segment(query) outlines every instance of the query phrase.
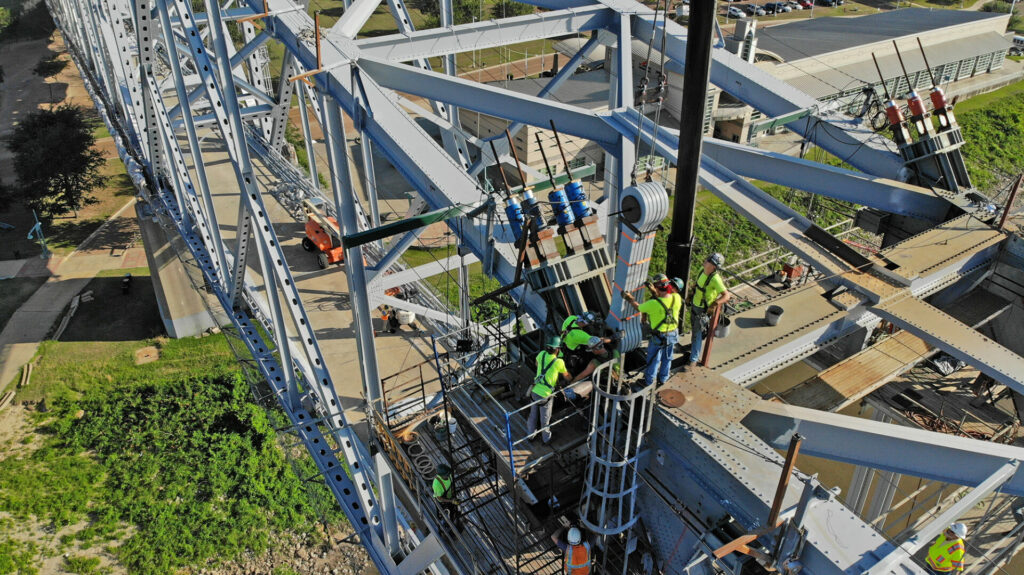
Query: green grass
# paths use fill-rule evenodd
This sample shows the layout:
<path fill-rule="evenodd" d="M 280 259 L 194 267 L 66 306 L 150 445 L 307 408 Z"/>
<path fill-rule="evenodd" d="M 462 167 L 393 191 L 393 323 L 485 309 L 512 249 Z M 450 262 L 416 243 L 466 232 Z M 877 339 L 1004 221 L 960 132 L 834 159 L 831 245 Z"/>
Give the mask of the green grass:
<path fill-rule="evenodd" d="M 1 332 L 15 311 L 46 281 L 46 277 L 16 277 L 0 281 L 0 330 Z"/>
<path fill-rule="evenodd" d="M 458 309 L 460 305 L 460 296 L 458 284 L 458 271 L 456 267 L 448 272 L 444 272 L 424 279 L 425 283 L 432 287 L 435 293 L 453 309 Z M 456 254 L 455 245 L 442 248 L 426 249 L 411 249 L 405 252 L 402 257 L 407 266 L 413 267 L 436 261 Z M 482 265 L 479 261 L 469 266 L 470 292 L 471 298 L 475 298 L 497 289 L 501 284 L 497 280 L 487 277 L 482 271 Z M 488 319 L 495 316 L 501 308 L 495 302 L 488 302 L 473 310 L 479 320 Z"/>
<path fill-rule="evenodd" d="M 98 557 L 71 556 L 66 556 L 64 562 L 64 568 L 67 572 L 82 575 L 90 575 L 100 572 L 99 566 L 101 561 Z"/>
<path fill-rule="evenodd" d="M 964 101 L 956 103 L 955 112 L 962 126 L 965 123 L 959 118 L 964 114 L 976 110 L 993 107 L 996 102 L 1011 97 L 1024 95 L 1024 81 L 1020 81 L 994 91 L 972 97 Z"/>
<path fill-rule="evenodd" d="M 38 546 L 34 543 L 8 538 L 0 538 L 0 575 L 37 575 L 38 569 L 34 566 L 35 558 L 38 553 Z"/>
<path fill-rule="evenodd" d="M 239 374 L 237 362 L 222 335 L 199 339 L 92 343 L 44 342 L 31 387 L 19 391 L 20 399 L 45 397 L 50 410 L 31 417 L 38 438 L 31 449 L 0 461 L 0 511 L 14 519 L 0 527 L 0 573 L 29 573 L 4 568 L 28 552 L 4 537 L 6 530 L 39 521 L 53 529 L 71 526 L 71 531 L 42 552 L 51 556 L 72 545 L 83 548 L 100 545 L 131 573 L 162 575 L 266 550 L 281 532 L 314 533 L 316 517 L 301 482 L 276 445 L 275 431 L 266 412 L 251 401 L 251 391 Z M 101 573 L 98 561 L 69 555 L 63 569 L 75 573 Z M 133 350 L 151 343 L 161 346 L 161 360 L 140 366 L 134 364 Z M 328 521 L 343 520 L 336 509 Z"/>
<path fill-rule="evenodd" d="M 1004 179 L 1014 176 L 1024 169 L 1024 126 L 1024 82 L 1019 82 L 995 92 L 974 98 L 956 108 L 957 118 L 962 128 L 965 141 L 962 151 L 974 186 L 984 191 L 992 191 Z"/>

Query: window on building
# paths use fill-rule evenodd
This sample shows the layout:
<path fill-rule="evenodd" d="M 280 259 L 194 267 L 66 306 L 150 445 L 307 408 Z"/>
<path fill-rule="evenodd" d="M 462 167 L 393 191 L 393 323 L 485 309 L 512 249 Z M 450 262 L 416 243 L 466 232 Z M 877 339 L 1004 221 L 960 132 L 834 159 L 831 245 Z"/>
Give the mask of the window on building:
<path fill-rule="evenodd" d="M 998 69 L 1002 67 L 1004 63 L 1006 53 L 1001 51 L 993 54 L 992 57 L 992 61 L 991 65 L 989 69 L 992 70 Z"/>

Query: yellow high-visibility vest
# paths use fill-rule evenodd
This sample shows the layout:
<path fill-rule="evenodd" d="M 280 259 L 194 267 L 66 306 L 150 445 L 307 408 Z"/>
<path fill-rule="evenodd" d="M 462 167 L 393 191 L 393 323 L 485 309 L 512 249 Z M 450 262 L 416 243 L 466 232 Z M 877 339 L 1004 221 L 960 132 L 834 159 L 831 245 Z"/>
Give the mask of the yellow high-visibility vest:
<path fill-rule="evenodd" d="M 934 570 L 939 572 L 948 573 L 959 572 L 964 570 L 964 560 L 965 548 L 962 540 L 958 538 L 950 540 L 945 539 L 945 533 L 942 533 L 929 549 L 927 559 L 928 565 Z"/>

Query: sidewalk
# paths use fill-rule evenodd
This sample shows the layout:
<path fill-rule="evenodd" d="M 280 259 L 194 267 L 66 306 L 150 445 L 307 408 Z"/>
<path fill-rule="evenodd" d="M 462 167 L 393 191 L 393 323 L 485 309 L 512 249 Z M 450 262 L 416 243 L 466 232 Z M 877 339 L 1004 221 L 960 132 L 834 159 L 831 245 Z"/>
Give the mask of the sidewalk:
<path fill-rule="evenodd" d="M 47 261 L 35 258 L 25 261 L 17 275 L 45 275 L 42 270 L 50 270 L 50 277 L 12 316 L 0 335 L 0 390 L 16 376 L 23 365 L 30 361 L 54 324 L 71 301 L 93 278 L 99 271 L 146 266 L 143 246 L 132 247 L 127 250 L 116 250 L 117 246 L 103 245 L 101 231 L 111 222 L 123 217 L 134 220 L 134 212 L 124 213 L 135 202 L 134 198 L 112 216 L 74 252 L 59 261 Z"/>

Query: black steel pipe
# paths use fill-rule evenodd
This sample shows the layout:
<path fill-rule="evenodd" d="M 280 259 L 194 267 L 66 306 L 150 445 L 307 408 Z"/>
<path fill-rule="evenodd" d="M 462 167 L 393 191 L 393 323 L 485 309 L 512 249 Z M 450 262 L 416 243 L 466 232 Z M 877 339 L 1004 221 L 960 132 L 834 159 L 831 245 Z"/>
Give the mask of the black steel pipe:
<path fill-rule="evenodd" d="M 666 274 L 672 277 L 688 278 L 693 246 L 694 211 L 696 203 L 699 168 L 702 150 L 703 128 L 711 62 L 711 51 L 715 14 L 716 0 L 694 0 L 691 4 L 686 50 L 677 167 L 672 225 L 667 244 Z"/>

